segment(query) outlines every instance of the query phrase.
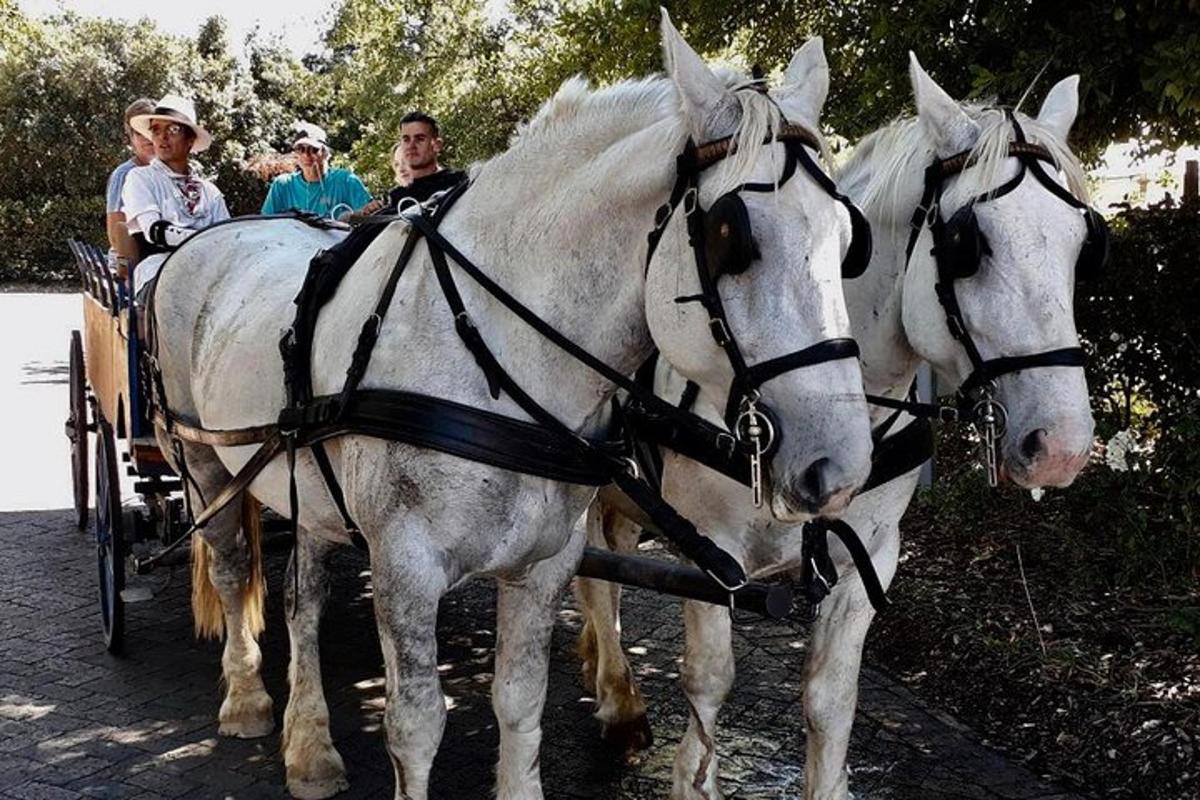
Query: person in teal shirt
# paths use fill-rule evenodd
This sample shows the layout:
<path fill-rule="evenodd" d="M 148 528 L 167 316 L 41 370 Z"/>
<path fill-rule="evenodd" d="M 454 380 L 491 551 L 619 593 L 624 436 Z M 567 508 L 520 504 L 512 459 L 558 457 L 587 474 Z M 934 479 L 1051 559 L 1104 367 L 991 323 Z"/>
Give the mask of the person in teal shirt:
<path fill-rule="evenodd" d="M 314 213 L 320 216 L 337 219 L 366 205 L 372 199 L 361 180 L 349 170 L 328 167 L 329 148 L 324 130 L 310 123 L 298 123 L 291 146 L 297 158 L 299 170 L 274 178 L 262 207 L 263 214 L 274 214 L 295 210 Z"/>

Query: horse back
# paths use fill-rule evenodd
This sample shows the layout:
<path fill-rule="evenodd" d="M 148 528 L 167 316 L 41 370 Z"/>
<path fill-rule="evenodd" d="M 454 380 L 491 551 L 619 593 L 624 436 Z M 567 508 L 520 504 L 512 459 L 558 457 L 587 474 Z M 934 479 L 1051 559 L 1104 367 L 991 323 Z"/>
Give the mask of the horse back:
<path fill-rule="evenodd" d="M 294 317 L 293 299 L 302 285 L 309 261 L 319 250 L 330 247 L 345 235 L 339 231 L 315 228 L 297 220 L 279 218 L 232 221 L 196 235 L 164 264 L 155 295 L 155 322 L 167 401 L 173 411 L 196 418 L 204 427 L 216 429 L 241 427 L 273 421 L 284 402 L 282 369 L 278 348 L 279 339 Z"/>

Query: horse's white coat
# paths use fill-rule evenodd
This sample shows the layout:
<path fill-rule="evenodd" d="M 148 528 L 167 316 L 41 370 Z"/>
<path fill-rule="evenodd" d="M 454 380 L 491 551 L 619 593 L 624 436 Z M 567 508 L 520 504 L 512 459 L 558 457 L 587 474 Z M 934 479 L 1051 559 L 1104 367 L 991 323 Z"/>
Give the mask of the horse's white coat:
<path fill-rule="evenodd" d="M 978 164 L 948 184 L 942 212 L 947 219 L 963 202 L 1015 175 L 1016 163 L 1005 151 L 1012 131 L 1000 112 L 958 105 L 923 71 L 914 56 L 910 71 L 919 114 L 869 136 L 858 146 L 841 175 L 842 188 L 859 202 L 872 223 L 875 247 L 871 265 L 863 277 L 845 284 L 849 313 L 861 349 L 866 392 L 903 398 L 922 360 L 933 364 L 946 386 L 957 386 L 970 372 L 970 361 L 949 332 L 933 289 L 936 271 L 926 232 L 905 269 L 910 214 L 920 198 L 923 168 L 933 159 L 973 149 Z M 1033 353 L 1078 344 L 1073 318 L 1074 263 L 1085 235 L 1081 216 L 1030 177 L 1008 196 L 976 207 L 980 224 L 992 248 L 977 276 L 958 281 L 958 293 L 970 329 L 985 358 Z M 845 759 L 854 712 L 863 639 L 874 614 L 848 553 L 833 539 L 829 546 L 841 577 L 813 626 L 805 669 L 805 708 L 807 729 L 806 799 L 844 800 L 848 792 Z M 1003 447 L 1003 472 L 1021 486 L 1067 485 L 1084 464 L 1091 443 L 1092 423 L 1082 369 L 1038 368 L 999 379 L 998 395 L 1009 411 L 1009 433 Z M 686 459 L 666 454 L 664 495 L 759 577 L 800 568 L 801 528 L 752 509 L 739 485 Z M 734 680 L 728 611 L 712 605 L 685 603 L 687 641 L 683 682 L 693 713 L 675 760 L 672 800 L 716 800 L 721 797 L 714 740 L 718 711 Z M 584 585 L 579 592 L 587 620 L 580 650 L 585 653 L 585 678 L 596 675 L 597 716 L 617 735 L 640 730 L 645 708 L 612 630 L 620 599 L 593 604 L 595 589 Z M 917 486 L 916 471 L 853 499 L 843 517 L 860 534 L 885 589 L 893 578 L 899 553 L 899 521 Z M 1064 141 L 1077 107 L 1077 77 L 1070 77 L 1052 88 L 1036 120 L 1018 115 L 1027 135 L 1050 148 L 1075 192 L 1082 192 L 1082 173 Z M 678 397 L 683 381 L 668 367 L 659 370 L 657 388 L 667 396 Z M 712 421 L 720 422 L 720 399 L 702 390 L 695 410 Z M 589 529 L 590 544 L 629 547 L 630 536 Z M 1020 442 L 1040 428 L 1040 450 L 1022 453 Z M 878 425 L 890 412 L 879 408 L 872 415 Z"/>
<path fill-rule="evenodd" d="M 446 237 L 545 320 L 616 368 L 629 374 L 654 345 L 710 393 L 726 391 L 731 374 L 701 315 L 673 300 L 697 290 L 694 261 L 676 214 L 644 281 L 645 235 L 674 180 L 674 159 L 689 134 L 701 142 L 736 133 L 739 153 L 701 178 L 701 202 L 709 203 L 724 184 L 778 177 L 783 147 L 761 142 L 778 121 L 778 108 L 753 90 L 733 91 L 686 45 L 664 14 L 663 34 L 668 76 L 591 92 L 580 80 L 570 81 L 517 136 L 510 151 L 472 170 L 474 184 L 441 227 Z M 370 546 L 376 612 L 387 670 L 386 726 L 398 797 L 423 800 L 446 715 L 436 667 L 435 612 L 442 593 L 473 574 L 492 575 L 499 581 L 494 707 L 501 733 L 496 795 L 505 800 L 542 797 L 538 760 L 550 633 L 562 590 L 576 568 L 585 540 L 571 532 L 595 490 L 512 473 L 401 444 L 352 435 L 332 442 L 329 452 L 352 512 Z M 173 258 L 158 287 L 158 318 L 167 401 L 212 429 L 272 422 L 284 400 L 276 346 L 311 253 L 335 238 L 292 221 L 230 225 L 201 234 Z M 799 175 L 775 192 L 748 202 L 763 258 L 721 290 L 733 328 L 751 364 L 850 330 L 836 271 L 850 232 L 843 210 L 805 175 Z M 300 487 L 300 611 L 288 618 L 293 660 L 283 743 L 290 790 L 299 797 L 326 797 L 345 786 L 344 769 L 330 739 L 315 650 L 326 538 L 338 539 L 341 524 L 307 454 L 301 454 L 297 475 Z M 869 467 L 869 433 L 858 366 L 849 361 L 779 377 L 763 393 L 783 424 L 772 509 L 791 519 L 805 503 L 803 473 L 819 457 L 836 460 L 841 503 L 861 483 Z M 422 245 L 402 278 L 362 386 L 417 391 L 523 418 L 510 399 L 491 400 L 484 379 L 461 344 Z M 597 431 L 613 388 L 533 333 L 456 268 L 456 278 L 472 318 L 506 369 L 549 410 L 577 432 Z M 317 394 L 338 391 L 359 330 L 400 248 L 406 227 L 398 221 L 366 251 L 322 314 L 314 343 L 313 384 Z M 811 110 L 824 95 L 825 65 L 818 43 L 799 52 L 789 70 L 790 86 L 772 97 L 799 122 L 817 129 Z M 209 497 L 253 450 L 188 448 L 188 461 Z M 234 524 L 210 526 L 218 584 L 238 585 L 240 541 Z M 255 495 L 279 511 L 287 511 L 287 480 L 279 458 L 250 487 Z M 257 646 L 240 634 L 235 598 L 222 591 L 230 645 L 237 642 L 239 662 L 257 667 Z"/>

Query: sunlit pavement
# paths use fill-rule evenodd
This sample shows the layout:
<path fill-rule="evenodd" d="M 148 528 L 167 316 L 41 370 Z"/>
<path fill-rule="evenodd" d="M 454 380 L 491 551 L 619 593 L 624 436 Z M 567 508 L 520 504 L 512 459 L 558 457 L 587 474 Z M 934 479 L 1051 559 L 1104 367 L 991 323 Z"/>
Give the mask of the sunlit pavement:
<path fill-rule="evenodd" d="M 220 648 L 191 639 L 186 568 L 160 571 L 144 579 L 154 597 L 127 607 L 126 657 L 116 659 L 104 653 L 96 595 L 96 565 L 92 538 L 73 527 L 65 439 L 67 340 L 80 315 L 74 295 L 0 295 L 0 408 L 4 455 L 0 491 L 0 796 L 22 798 L 286 798 L 277 734 L 249 742 L 216 736 Z M 600 745 L 573 651 L 580 618 L 567 603 L 556 628 L 541 761 L 546 798 L 666 798 L 675 743 L 686 727 L 686 705 L 677 683 L 682 634 L 677 601 L 631 591 L 623 621 L 632 663 L 650 705 L 656 745 L 631 767 Z M 850 757 L 854 796 L 876 800 L 948 799 L 1067 800 L 1076 796 L 1059 792 L 976 742 L 971 732 L 920 704 L 886 675 L 865 671 Z M 749 623 L 734 626 L 739 673 L 718 740 L 727 797 L 748 800 L 800 797 L 802 784 L 803 716 L 799 698 L 803 637 L 800 625 Z M 383 668 L 371 610 L 368 568 L 363 556 L 348 550 L 334 558 L 335 584 L 323 627 L 324 674 L 334 739 L 347 764 L 352 789 L 341 797 L 391 797 L 392 777 L 381 732 Z M 451 594 L 442 604 L 439 661 L 451 712 L 433 775 L 433 798 L 489 798 L 497 736 L 489 698 L 494 638 L 493 592 L 487 583 L 475 583 Z M 263 639 L 265 679 L 279 720 L 286 700 L 286 632 L 281 609 L 284 553 L 269 556 L 269 625 Z"/>

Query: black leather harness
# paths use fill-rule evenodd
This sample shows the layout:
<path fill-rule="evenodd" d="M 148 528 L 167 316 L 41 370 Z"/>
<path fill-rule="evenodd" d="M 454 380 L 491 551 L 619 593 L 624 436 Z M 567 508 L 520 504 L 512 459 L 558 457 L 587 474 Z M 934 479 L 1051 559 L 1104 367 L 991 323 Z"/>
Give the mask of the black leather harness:
<path fill-rule="evenodd" d="M 308 294 L 325 282 L 310 272 L 297 299 L 298 316 L 280 343 L 288 401 L 275 426 L 231 431 L 206 431 L 196 421 L 184 419 L 160 404 L 157 419 L 174 436 L 220 446 L 244 445 L 252 435 L 264 438 L 251 459 L 194 519 L 192 531 L 202 529 L 222 507 L 236 497 L 271 460 L 285 452 L 290 475 L 289 502 L 293 527 L 299 510 L 294 473 L 297 449 L 309 447 L 352 539 L 360 536 L 321 443 L 337 436 L 360 434 L 413 444 L 503 468 L 551 479 L 594 485 L 615 483 L 680 551 L 730 593 L 747 583 L 741 564 L 679 516 L 632 467 L 628 452 L 617 443 L 588 440 L 572 431 L 528 394 L 499 362 L 471 320 L 449 265 L 449 261 L 539 334 L 658 413 L 673 417 L 683 429 L 702 421 L 671 406 L 599 360 L 545 322 L 503 289 L 443 237 L 437 227 L 469 184 L 463 183 L 443 195 L 430 213 L 418 205 L 400 215 L 410 228 L 407 238 L 370 315 L 365 319 L 340 393 L 313 398 L 309 368 L 314 315 L 322 303 L 308 301 Z M 425 241 L 437 280 L 460 338 L 484 374 L 493 398 L 504 392 L 534 421 L 530 423 L 440 399 L 408 392 L 359 389 L 399 281 L 421 239 Z M 681 172 L 664 216 L 661 210 L 651 240 L 653 244 L 679 200 L 698 189 L 699 172 L 729 153 L 732 145 L 728 139 L 697 148 L 690 140 L 677 164 Z M 812 348 L 748 369 L 739 357 L 734 368 L 747 392 L 784 371 L 814 362 Z M 794 171 L 798 148 L 790 145 L 793 140 L 815 141 L 811 135 L 792 127 L 777 136 L 788 148 L 788 176 Z M 824 359 L 856 356 L 845 346 L 831 345 Z M 693 235 L 692 244 L 699 272 L 704 273 L 702 243 Z M 741 357 L 731 336 L 723 348 Z M 322 294 L 333 296 L 326 283 Z M 712 308 L 721 309 L 718 295 Z"/>

